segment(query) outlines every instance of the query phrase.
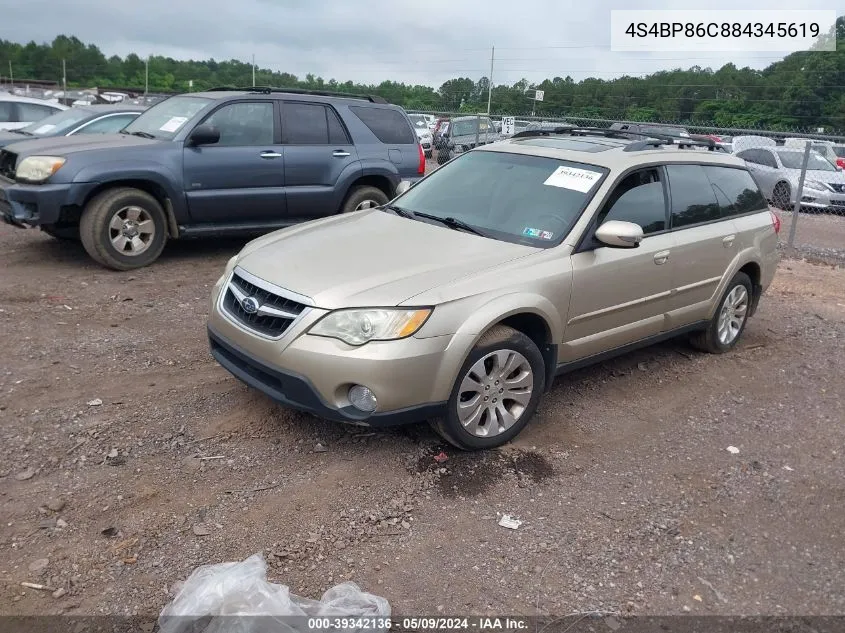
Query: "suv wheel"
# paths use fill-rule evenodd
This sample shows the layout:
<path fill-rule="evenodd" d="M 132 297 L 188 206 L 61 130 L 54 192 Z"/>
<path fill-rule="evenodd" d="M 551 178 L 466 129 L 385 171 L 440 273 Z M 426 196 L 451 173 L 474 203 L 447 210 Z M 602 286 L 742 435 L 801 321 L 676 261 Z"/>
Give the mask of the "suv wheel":
<path fill-rule="evenodd" d="M 692 344 L 699 349 L 711 353 L 723 353 L 732 349 L 737 343 L 745 327 L 749 315 L 752 298 L 752 284 L 750 279 L 744 272 L 736 274 L 728 285 L 721 302 L 707 329 L 694 335 L 691 340 Z"/>
<path fill-rule="evenodd" d="M 118 188 L 102 192 L 90 201 L 81 217 L 80 234 L 84 248 L 95 261 L 114 270 L 131 270 L 149 265 L 159 257 L 167 239 L 167 229 L 164 211 L 156 200 L 146 192 L 132 188 Z"/>
<path fill-rule="evenodd" d="M 388 196 L 378 188 L 370 186 L 358 186 L 351 190 L 342 209 L 342 213 L 346 213 L 378 207 L 386 204 L 389 200 Z"/>
<path fill-rule="evenodd" d="M 65 226 L 59 227 L 52 225 L 43 225 L 40 227 L 44 233 L 56 239 L 66 241 L 79 241 L 80 237 L 79 226 Z"/>
<path fill-rule="evenodd" d="M 445 418 L 431 422 L 433 427 L 446 441 L 461 449 L 468 450 L 491 449 L 505 444 L 522 431 L 537 408 L 545 382 L 545 366 L 541 353 L 532 340 L 520 332 L 506 326 L 495 326 L 482 336 L 461 368 L 449 399 Z"/>

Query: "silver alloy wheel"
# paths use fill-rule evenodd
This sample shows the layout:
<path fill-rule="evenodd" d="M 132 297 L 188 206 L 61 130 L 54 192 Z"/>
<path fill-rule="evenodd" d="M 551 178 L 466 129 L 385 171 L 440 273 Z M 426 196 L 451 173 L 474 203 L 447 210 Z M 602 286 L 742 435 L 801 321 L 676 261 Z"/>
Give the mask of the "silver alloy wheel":
<path fill-rule="evenodd" d="M 363 201 L 356 206 L 355 211 L 357 211 L 374 208 L 380 206 L 378 202 L 374 200 L 369 199 Z"/>
<path fill-rule="evenodd" d="M 523 414 L 531 399 L 534 385 L 533 371 L 529 362 L 521 353 L 512 350 L 502 349 L 488 354 L 474 363 L 462 380 L 459 390 L 457 404 L 459 421 L 468 432 L 479 437 L 492 437 L 504 432 L 515 424 Z"/>
<path fill-rule="evenodd" d="M 733 343 L 739 334 L 747 317 L 748 307 L 748 293 L 746 287 L 740 284 L 734 287 L 726 297 L 721 309 L 718 322 L 718 337 L 720 342 L 724 345 L 729 345 Z"/>
<path fill-rule="evenodd" d="M 119 253 L 129 256 L 136 256 L 146 251 L 152 243 L 155 236 L 156 229 L 154 221 L 148 211 L 135 205 L 121 208 L 113 215 L 109 225 L 109 237 L 113 246 Z"/>

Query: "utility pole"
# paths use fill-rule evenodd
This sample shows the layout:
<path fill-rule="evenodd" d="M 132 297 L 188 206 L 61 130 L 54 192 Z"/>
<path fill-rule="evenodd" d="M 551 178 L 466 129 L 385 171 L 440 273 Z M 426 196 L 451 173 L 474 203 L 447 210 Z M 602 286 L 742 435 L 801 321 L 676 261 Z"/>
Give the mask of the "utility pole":
<path fill-rule="evenodd" d="M 13 61 L 9 60 L 9 72 L 10 84 L 10 88 L 14 88 L 14 83 L 12 66 L 12 62 Z"/>
<path fill-rule="evenodd" d="M 493 79 L 494 59 L 495 47 L 493 46 L 491 50 L 490 72 L 488 84 L 488 96 L 487 111 L 487 115 L 490 116 L 491 112 L 491 103 L 492 95 Z"/>
<path fill-rule="evenodd" d="M 62 58 L 63 80 L 63 88 L 64 98 L 67 99 L 67 91 L 66 68 L 66 60 Z"/>
<path fill-rule="evenodd" d="M 149 66 L 149 55 L 145 60 L 145 89 L 144 93 L 145 97 L 148 95 L 148 88 L 149 72 L 148 74 Z"/>
<path fill-rule="evenodd" d="M 254 88 L 256 84 L 255 71 L 255 57 L 253 53 L 252 58 L 252 85 Z"/>

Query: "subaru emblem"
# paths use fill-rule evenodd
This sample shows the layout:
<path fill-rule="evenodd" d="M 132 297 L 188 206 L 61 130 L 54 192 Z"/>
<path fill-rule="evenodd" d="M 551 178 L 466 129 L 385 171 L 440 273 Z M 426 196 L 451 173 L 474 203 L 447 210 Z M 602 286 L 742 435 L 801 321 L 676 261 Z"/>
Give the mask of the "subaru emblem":
<path fill-rule="evenodd" d="M 244 311 L 248 314 L 254 314 L 258 312 L 260 305 L 258 301 L 255 297 L 250 296 L 245 298 L 241 301 L 241 306 Z"/>

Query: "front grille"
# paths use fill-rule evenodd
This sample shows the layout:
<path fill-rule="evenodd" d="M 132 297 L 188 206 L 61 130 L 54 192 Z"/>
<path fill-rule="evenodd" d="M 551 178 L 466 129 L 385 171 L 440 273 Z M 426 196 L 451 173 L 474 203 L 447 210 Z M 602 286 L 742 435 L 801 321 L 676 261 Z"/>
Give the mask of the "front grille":
<path fill-rule="evenodd" d="M 0 175 L 10 180 L 14 180 L 17 157 L 15 153 L 4 151 L 6 150 L 0 150 Z"/>
<path fill-rule="evenodd" d="M 242 276 L 234 272 L 226 289 L 223 301 L 223 308 L 234 319 L 248 328 L 265 336 L 276 338 L 281 337 L 308 306 L 277 293 L 271 292 L 248 281 Z M 254 312 L 248 312 L 243 308 L 242 299 L 246 297 L 254 298 L 258 304 L 258 310 Z M 278 312 L 286 314 L 281 316 Z"/>
<path fill-rule="evenodd" d="M 833 190 L 834 191 L 838 193 L 845 193 L 845 184 L 841 183 L 829 183 L 829 185 Z"/>

